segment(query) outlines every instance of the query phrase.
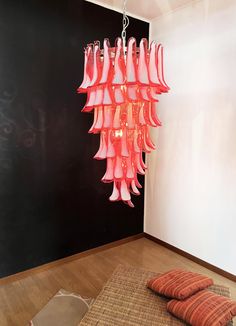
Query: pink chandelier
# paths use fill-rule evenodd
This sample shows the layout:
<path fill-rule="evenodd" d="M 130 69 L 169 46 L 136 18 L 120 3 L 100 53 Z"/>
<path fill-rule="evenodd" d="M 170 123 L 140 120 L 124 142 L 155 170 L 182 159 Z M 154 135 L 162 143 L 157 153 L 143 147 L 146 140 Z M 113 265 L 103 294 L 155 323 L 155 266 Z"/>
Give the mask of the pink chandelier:
<path fill-rule="evenodd" d="M 143 160 L 142 152 L 149 153 L 156 148 L 150 137 L 150 127 L 162 126 L 156 114 L 156 106 L 159 94 L 168 92 L 169 88 L 164 80 L 163 61 L 163 46 L 153 41 L 148 48 L 148 39 L 142 38 L 137 49 L 135 38 L 131 37 L 125 47 L 126 30 L 129 21 L 125 11 L 125 0 L 124 2 L 123 25 L 122 38 L 118 37 L 115 43 L 115 47 L 110 47 L 109 39 L 104 39 L 102 51 L 99 41 L 87 45 L 85 51 L 83 81 L 77 91 L 81 93 L 87 93 L 87 101 L 81 112 L 94 112 L 94 121 L 88 133 L 100 134 L 100 146 L 94 158 L 99 160 L 106 159 L 107 165 L 105 174 L 102 178 L 102 182 L 109 183 L 113 182 L 113 190 L 109 200 L 114 201 L 122 200 L 132 208 L 131 194 L 140 195 L 138 188 L 143 188 L 138 180 L 137 174 L 144 175 L 147 167 Z"/>

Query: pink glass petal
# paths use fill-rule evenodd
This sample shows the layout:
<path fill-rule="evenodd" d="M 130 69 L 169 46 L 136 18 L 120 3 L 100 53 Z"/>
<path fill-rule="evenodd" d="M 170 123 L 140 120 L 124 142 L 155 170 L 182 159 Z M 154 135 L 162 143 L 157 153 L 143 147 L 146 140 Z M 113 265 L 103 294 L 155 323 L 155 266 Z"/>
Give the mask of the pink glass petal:
<path fill-rule="evenodd" d="M 136 186 L 135 182 L 133 179 L 131 182 L 131 191 L 136 195 L 140 195 L 140 193 L 137 187 Z"/>
<path fill-rule="evenodd" d="M 96 108 L 94 108 L 94 118 L 93 123 L 90 129 L 89 128 L 89 133 L 94 133 L 95 129 L 94 131 L 94 127 L 97 121 L 98 115 L 98 109 Z"/>
<path fill-rule="evenodd" d="M 99 130 L 101 130 L 103 125 L 103 108 L 104 107 L 100 106 L 98 108 L 98 114 L 96 122 L 94 126 L 94 129 Z"/>
<path fill-rule="evenodd" d="M 113 123 L 113 128 L 116 129 L 120 129 L 121 125 L 120 116 L 120 106 L 117 106 L 115 109 L 115 111 Z"/>
<path fill-rule="evenodd" d="M 123 202 L 129 206 L 129 207 L 134 208 L 134 205 L 131 200 L 127 200 L 129 201 L 125 201 Z"/>
<path fill-rule="evenodd" d="M 95 44 L 93 54 L 93 72 L 92 79 L 89 86 L 93 86 L 98 83 L 98 81 L 100 77 L 100 48 L 98 44 Z"/>
<path fill-rule="evenodd" d="M 82 84 L 79 86 L 78 91 L 81 92 L 86 92 L 89 85 L 90 85 L 91 79 L 91 59 L 93 54 L 92 53 L 92 47 L 93 46 L 89 45 L 88 46 L 85 50 L 84 68 L 84 75 Z"/>
<path fill-rule="evenodd" d="M 104 110 L 103 108 L 104 114 L 104 118 L 103 127 L 104 129 L 108 129 L 112 128 L 113 116 L 113 111 L 111 107 L 109 106 L 104 106 Z"/>
<path fill-rule="evenodd" d="M 111 61 L 110 56 L 110 52 L 109 45 L 110 47 L 109 41 L 108 39 L 104 39 L 103 59 L 103 64 L 101 78 L 99 83 L 102 84 L 107 83 L 110 73 Z"/>
<path fill-rule="evenodd" d="M 136 54 L 136 42 L 135 38 L 131 37 L 128 42 L 127 51 L 126 70 L 126 82 L 129 83 L 136 83 L 137 81 L 137 72 L 136 61 L 137 63 Z"/>
<path fill-rule="evenodd" d="M 150 109 L 151 118 L 154 122 L 156 126 L 161 126 L 161 123 L 157 116 L 156 111 L 156 107 L 155 103 L 151 103 L 151 111 Z"/>
<path fill-rule="evenodd" d="M 125 67 L 123 53 L 122 41 L 121 38 L 117 38 L 116 43 L 116 50 L 114 62 L 114 74 L 112 82 L 113 85 L 123 85 L 125 81 L 125 70 L 124 72 Z"/>
<path fill-rule="evenodd" d="M 126 161 L 127 166 L 126 177 L 126 178 L 131 179 L 135 178 L 134 177 L 134 171 L 131 160 L 131 157 L 129 156 Z"/>
<path fill-rule="evenodd" d="M 147 169 L 147 165 L 144 163 L 143 159 L 143 155 L 144 154 L 140 153 L 140 163 L 143 169 L 146 170 Z"/>
<path fill-rule="evenodd" d="M 103 105 L 112 105 L 112 94 L 111 90 L 107 85 L 104 89 L 103 98 Z"/>
<path fill-rule="evenodd" d="M 150 87 L 149 92 L 149 96 L 151 100 L 157 102 L 159 101 L 158 97 L 160 93 L 161 92 L 157 93 L 156 90 L 156 88 L 154 87 Z"/>
<path fill-rule="evenodd" d="M 135 184 L 138 188 L 142 188 L 142 186 L 139 182 L 136 174 L 135 180 Z"/>
<path fill-rule="evenodd" d="M 130 129 L 134 129 L 135 125 L 135 121 L 133 115 L 133 109 L 132 104 L 130 104 L 128 105 L 127 114 L 127 128 Z"/>
<path fill-rule="evenodd" d="M 130 201 L 131 198 L 130 193 L 129 191 L 125 180 L 122 180 L 121 183 L 120 191 L 121 197 L 122 200 L 125 201 Z"/>
<path fill-rule="evenodd" d="M 114 159 L 111 158 L 107 158 L 107 168 L 105 173 L 102 179 L 102 181 L 106 183 L 108 182 L 112 182 L 114 178 Z"/>
<path fill-rule="evenodd" d="M 149 53 L 150 51 L 149 58 L 149 63 L 148 67 L 149 77 L 150 83 L 155 85 L 159 85 L 159 82 L 156 63 L 156 44 L 153 40 L 150 45 L 150 48 Z"/>
<path fill-rule="evenodd" d="M 149 129 L 148 127 L 145 127 L 146 131 L 145 129 L 145 139 L 147 144 L 151 149 L 155 150 L 156 148 L 153 142 L 152 142 L 150 134 Z"/>
<path fill-rule="evenodd" d="M 115 157 L 116 153 L 115 155 L 115 149 L 111 139 L 111 133 L 112 133 L 110 129 L 108 132 L 108 140 L 107 153 L 107 157 L 110 158 L 111 158 Z"/>
<path fill-rule="evenodd" d="M 139 98 L 137 92 L 137 86 L 135 85 L 131 85 L 133 86 L 127 86 L 127 97 L 129 101 L 138 101 Z"/>
<path fill-rule="evenodd" d="M 139 123 L 142 125 L 146 125 L 146 121 L 144 115 L 144 105 L 141 105 L 139 112 Z"/>
<path fill-rule="evenodd" d="M 121 144 L 121 156 L 124 157 L 128 157 L 129 155 L 127 144 L 127 138 L 126 129 L 123 129 L 122 133 Z"/>
<path fill-rule="evenodd" d="M 168 92 L 169 88 L 170 89 L 166 83 L 164 77 L 164 71 L 163 54 L 163 49 L 162 45 L 159 45 L 157 48 L 156 58 L 157 62 L 157 70 L 158 76 L 161 86 L 162 93 L 163 92 Z"/>
<path fill-rule="evenodd" d="M 150 99 L 148 89 L 148 87 L 144 86 L 142 88 L 141 86 L 139 90 L 140 92 L 140 96 L 143 101 L 148 101 L 149 103 Z"/>
<path fill-rule="evenodd" d="M 145 173 L 145 172 L 142 167 L 140 161 L 140 156 L 138 152 L 136 155 L 135 153 L 135 163 L 137 168 L 137 172 L 142 175 L 146 174 Z"/>
<path fill-rule="evenodd" d="M 100 86 L 96 87 L 96 94 L 94 102 L 94 106 L 97 106 L 102 105 L 103 97 L 104 90 L 103 86 Z"/>
<path fill-rule="evenodd" d="M 120 193 L 118 188 L 117 183 L 115 180 L 113 183 L 113 191 L 110 197 L 109 198 L 110 201 L 115 201 L 119 200 L 120 196 Z"/>
<path fill-rule="evenodd" d="M 148 65 L 147 48 L 147 40 L 143 38 L 140 43 L 139 52 L 138 70 L 138 80 L 141 84 L 148 85 L 149 85 L 148 69 Z"/>
<path fill-rule="evenodd" d="M 134 137 L 133 141 L 134 147 L 134 152 L 139 153 L 141 150 L 138 143 L 138 133 L 136 129 L 134 132 Z"/>
<path fill-rule="evenodd" d="M 115 102 L 117 105 L 122 104 L 125 102 L 125 98 L 122 90 L 120 87 L 114 87 L 114 98 Z"/>
<path fill-rule="evenodd" d="M 122 161 L 121 157 L 119 155 L 118 157 L 117 155 L 115 164 L 114 177 L 117 179 L 122 179 L 123 177 Z"/>
<path fill-rule="evenodd" d="M 94 158 L 100 160 L 104 159 L 106 158 L 107 150 L 106 137 L 106 133 L 104 132 L 103 131 L 100 135 L 100 146 L 98 151 L 95 155 Z"/>

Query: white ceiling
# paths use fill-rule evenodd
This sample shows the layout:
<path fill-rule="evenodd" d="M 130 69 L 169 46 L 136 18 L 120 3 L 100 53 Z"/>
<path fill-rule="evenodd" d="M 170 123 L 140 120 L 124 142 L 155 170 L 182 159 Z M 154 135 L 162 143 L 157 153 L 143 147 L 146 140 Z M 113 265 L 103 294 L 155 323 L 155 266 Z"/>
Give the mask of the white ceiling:
<path fill-rule="evenodd" d="M 189 3 L 197 1 L 195 0 L 127 0 L 127 13 L 134 17 L 140 18 L 144 20 L 149 21 L 159 16 L 172 11 Z M 86 0 L 88 1 L 117 11 L 122 12 L 123 4 L 123 0 Z"/>

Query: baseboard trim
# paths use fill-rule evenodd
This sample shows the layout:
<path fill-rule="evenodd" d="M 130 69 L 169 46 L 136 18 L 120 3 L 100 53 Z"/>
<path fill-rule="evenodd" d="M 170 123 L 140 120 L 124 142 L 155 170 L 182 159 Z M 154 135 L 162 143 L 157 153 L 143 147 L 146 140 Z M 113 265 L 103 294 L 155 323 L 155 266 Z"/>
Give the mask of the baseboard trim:
<path fill-rule="evenodd" d="M 166 248 L 171 250 L 176 253 L 197 263 L 202 266 L 207 268 L 212 271 L 217 273 L 222 276 L 223 276 L 232 281 L 236 282 L 236 277 L 235 275 L 230 273 L 211 264 L 201 259 L 182 250 L 166 242 L 144 232 L 144 237 Z"/>
<path fill-rule="evenodd" d="M 0 278 L 0 286 L 9 283 L 15 282 L 32 275 L 41 272 L 45 271 L 49 269 L 57 267 L 64 264 L 99 252 L 122 245 L 123 244 L 139 239 L 144 237 L 166 248 L 171 250 L 176 253 L 195 262 L 204 267 L 208 268 L 208 269 L 221 275 L 234 282 L 236 282 L 236 276 L 213 265 L 174 246 L 144 232 L 135 235 L 106 244 L 101 246 L 78 253 L 64 258 L 41 265 L 6 277 Z"/>
<path fill-rule="evenodd" d="M 4 284 L 15 282 L 32 275 L 49 269 L 54 268 L 69 262 L 97 253 L 108 249 L 113 248 L 132 241 L 139 239 L 144 237 L 144 233 L 141 233 L 121 239 L 104 245 L 91 249 L 57 260 L 38 266 L 21 272 L 4 277 L 0 278 L 0 286 Z"/>

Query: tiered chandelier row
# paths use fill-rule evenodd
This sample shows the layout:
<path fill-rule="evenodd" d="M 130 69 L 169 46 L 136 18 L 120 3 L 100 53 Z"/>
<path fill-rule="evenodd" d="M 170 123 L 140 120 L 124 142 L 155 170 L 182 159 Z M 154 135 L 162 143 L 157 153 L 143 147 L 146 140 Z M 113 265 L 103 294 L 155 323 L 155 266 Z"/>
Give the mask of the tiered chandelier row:
<path fill-rule="evenodd" d="M 150 137 L 149 128 L 160 126 L 161 124 L 156 114 L 156 106 L 159 94 L 168 92 L 169 88 L 165 82 L 163 68 L 163 46 L 152 41 L 149 48 L 147 39 L 143 38 L 137 49 L 135 38 L 131 37 L 127 44 L 127 48 L 124 48 L 124 43 L 121 38 L 117 38 L 115 47 L 111 48 L 108 39 L 104 39 L 103 50 L 101 50 L 99 42 L 90 43 L 85 50 L 84 77 L 78 91 L 87 94 L 87 101 L 82 112 L 94 112 L 94 120 L 89 132 L 95 134 L 100 133 L 100 146 L 94 158 L 99 160 L 106 159 L 107 163 L 106 171 L 102 179 L 104 183 L 113 182 L 113 190 L 109 200 L 114 201 L 121 200 L 134 208 L 131 198 L 131 194 L 140 195 L 138 188 L 142 187 L 138 181 L 137 174 L 144 175 L 147 167 L 143 160 L 142 152 L 149 153 L 156 148 Z"/>

